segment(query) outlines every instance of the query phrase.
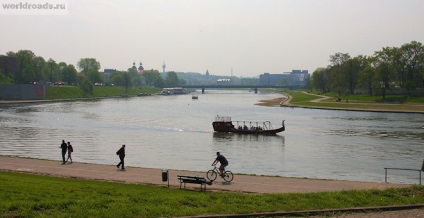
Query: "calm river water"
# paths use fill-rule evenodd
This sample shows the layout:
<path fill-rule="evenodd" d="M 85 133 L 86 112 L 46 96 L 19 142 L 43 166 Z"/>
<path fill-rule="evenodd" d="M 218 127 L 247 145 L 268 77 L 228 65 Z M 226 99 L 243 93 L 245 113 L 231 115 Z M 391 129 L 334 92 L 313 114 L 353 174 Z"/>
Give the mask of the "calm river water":
<path fill-rule="evenodd" d="M 62 139 L 70 141 L 74 148 L 73 159 L 77 162 L 108 164 L 117 164 L 119 160 L 115 153 L 123 143 L 127 145 L 126 165 L 137 167 L 207 171 L 215 157 L 215 151 L 221 151 L 229 160 L 230 164 L 228 168 L 235 173 L 346 180 L 384 182 L 384 167 L 394 167 L 420 169 L 424 156 L 424 114 L 360 112 L 256 106 L 257 101 L 281 97 L 279 94 L 256 94 L 246 91 L 206 90 L 206 94 L 199 94 L 199 100 L 192 100 L 190 95 L 166 96 L 153 96 L 82 101 L 0 106 L 0 155 L 9 155 L 56 160 L 61 160 L 59 145 Z M 281 121 L 285 119 L 286 131 L 274 136 L 219 134 L 213 132 L 212 123 L 216 115 L 231 116 L 233 120 L 264 121 L 271 121 L 275 129 L 281 126 Z M 405 171 L 389 171 L 389 182 L 418 184 L 419 172 Z"/>

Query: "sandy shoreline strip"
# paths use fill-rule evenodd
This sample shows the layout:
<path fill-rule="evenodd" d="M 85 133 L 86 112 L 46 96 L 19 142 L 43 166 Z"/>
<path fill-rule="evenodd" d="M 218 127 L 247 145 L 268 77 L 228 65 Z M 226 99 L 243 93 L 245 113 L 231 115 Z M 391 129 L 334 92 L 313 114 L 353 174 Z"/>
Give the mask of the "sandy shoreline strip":
<path fill-rule="evenodd" d="M 266 100 L 259 100 L 259 103 L 254 104 L 256 105 L 263 106 L 271 106 L 269 107 L 276 106 L 280 106 L 281 104 L 286 98 L 280 97 L 282 98 L 277 98 Z"/>

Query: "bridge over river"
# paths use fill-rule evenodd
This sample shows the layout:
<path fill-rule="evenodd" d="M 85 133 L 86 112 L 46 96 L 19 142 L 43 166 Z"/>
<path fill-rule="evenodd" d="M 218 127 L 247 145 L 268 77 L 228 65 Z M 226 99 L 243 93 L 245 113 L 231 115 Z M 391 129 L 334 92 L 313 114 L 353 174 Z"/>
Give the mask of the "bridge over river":
<path fill-rule="evenodd" d="M 257 94 L 258 89 L 263 88 L 280 88 L 297 89 L 301 87 L 302 86 L 285 85 L 279 86 L 281 85 L 185 85 L 180 87 L 190 89 L 201 89 L 203 94 L 205 93 L 205 89 L 228 89 L 232 88 L 237 89 L 253 89 Z"/>

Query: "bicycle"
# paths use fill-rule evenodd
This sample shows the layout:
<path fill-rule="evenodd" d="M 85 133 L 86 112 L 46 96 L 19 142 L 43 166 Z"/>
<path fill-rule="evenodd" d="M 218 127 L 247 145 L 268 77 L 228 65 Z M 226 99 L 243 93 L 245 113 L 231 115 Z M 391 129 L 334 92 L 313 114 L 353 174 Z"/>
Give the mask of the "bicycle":
<path fill-rule="evenodd" d="M 222 175 L 221 174 L 218 168 L 214 165 L 214 167 L 213 169 L 208 171 L 206 175 L 208 179 L 212 181 L 216 180 L 217 176 L 218 175 L 219 175 L 227 182 L 231 182 L 233 179 L 233 173 L 230 171 L 224 171 Z"/>

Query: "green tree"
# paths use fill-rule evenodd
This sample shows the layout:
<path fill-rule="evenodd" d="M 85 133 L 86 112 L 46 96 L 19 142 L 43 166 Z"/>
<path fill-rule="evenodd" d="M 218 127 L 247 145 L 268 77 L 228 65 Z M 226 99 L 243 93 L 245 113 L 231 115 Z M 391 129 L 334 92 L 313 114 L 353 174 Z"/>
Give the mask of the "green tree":
<path fill-rule="evenodd" d="M 32 51 L 28 50 L 21 50 L 16 53 L 10 52 L 9 51 L 8 55 L 16 57 L 17 61 L 18 69 L 17 73 L 14 78 L 16 83 L 21 84 L 32 82 L 36 81 L 37 77 L 35 71 L 34 61 L 35 55 Z"/>
<path fill-rule="evenodd" d="M 80 69 L 82 74 L 87 75 L 90 71 L 91 70 L 99 71 L 100 69 L 100 63 L 94 58 L 81 58 L 78 63 L 77 65 L 79 69 Z"/>
<path fill-rule="evenodd" d="M 110 83 L 116 86 L 120 86 L 124 87 L 125 85 L 125 72 L 124 72 L 116 71 L 118 72 L 113 72 L 110 76 L 109 81 L 110 79 Z"/>
<path fill-rule="evenodd" d="M 397 63 L 400 65 L 397 68 L 401 79 L 400 84 L 404 86 L 408 91 L 422 85 L 423 83 L 423 78 L 422 74 L 424 67 L 424 46 L 420 43 L 415 41 L 411 41 L 413 42 L 402 45 L 399 50 L 399 58 Z"/>
<path fill-rule="evenodd" d="M 129 67 L 128 71 L 130 78 L 130 86 L 141 86 L 142 84 L 142 77 L 138 72 L 136 69 L 130 68 Z"/>
<path fill-rule="evenodd" d="M 63 72 L 67 65 L 65 62 L 60 62 L 59 64 L 58 62 L 57 69 L 58 74 L 57 77 L 57 81 L 64 81 L 63 76 Z"/>
<path fill-rule="evenodd" d="M 359 83 L 364 85 L 362 86 L 367 89 L 370 96 L 373 96 L 373 89 L 375 77 L 375 69 L 369 64 L 363 68 L 360 72 L 359 75 L 360 75 L 359 79 Z"/>
<path fill-rule="evenodd" d="M 338 66 L 338 67 L 342 66 L 350 59 L 351 59 L 350 55 L 347 53 L 337 53 L 335 54 L 330 56 L 330 62 L 332 66 Z"/>
<path fill-rule="evenodd" d="M 328 71 L 330 80 L 326 82 L 330 84 L 332 90 L 337 91 L 338 91 L 340 95 L 341 90 L 348 90 L 348 85 L 346 73 L 347 67 L 346 63 L 351 59 L 350 55 L 347 53 L 336 53 L 335 55 L 331 55 L 330 58 L 331 65 L 329 66 Z"/>
<path fill-rule="evenodd" d="M 313 72 L 312 77 L 311 86 L 315 89 L 319 91 L 324 93 L 328 91 L 328 79 L 326 78 L 328 74 L 328 69 L 324 68 L 318 68 Z"/>
<path fill-rule="evenodd" d="M 361 56 L 361 55 L 348 60 L 344 63 L 343 69 L 344 73 L 343 74 L 343 80 L 347 81 L 348 89 L 350 94 L 354 94 L 354 91 L 357 87 L 357 85 L 359 81 L 360 72 L 364 69 L 367 64 L 367 58 L 364 56 Z"/>
<path fill-rule="evenodd" d="M 70 64 L 65 67 L 62 72 L 63 80 L 63 81 L 68 83 L 69 84 L 77 84 L 78 82 L 77 71 L 74 66 Z"/>
<path fill-rule="evenodd" d="M 34 81 L 41 82 L 46 82 L 47 80 L 47 75 L 45 73 L 45 68 L 46 62 L 43 57 L 38 56 L 34 58 L 34 67 L 36 75 L 36 80 Z"/>
<path fill-rule="evenodd" d="M 143 75 L 145 79 L 146 84 L 149 85 L 157 87 L 164 87 L 164 81 L 161 76 L 159 72 L 156 70 L 148 70 L 144 71 Z"/>
<path fill-rule="evenodd" d="M 89 81 L 93 84 L 98 83 L 102 83 L 103 81 L 103 79 L 101 75 L 97 70 L 93 69 L 92 69 L 87 73 L 87 77 Z"/>
<path fill-rule="evenodd" d="M 165 84 L 168 86 L 178 86 L 179 84 L 179 79 L 177 75 L 174 71 L 171 71 L 166 73 Z"/>
<path fill-rule="evenodd" d="M 110 83 L 111 83 L 116 86 L 119 86 L 124 87 L 127 89 L 133 85 L 131 77 L 131 75 L 128 71 L 126 72 L 119 71 L 117 72 L 113 72 L 110 76 Z"/>
<path fill-rule="evenodd" d="M 129 87 L 131 87 L 132 86 L 131 81 L 132 81 L 131 78 L 130 72 L 126 71 L 128 72 L 124 72 L 123 76 L 124 82 L 124 86 L 126 90 L 125 94 L 126 93 L 127 95 Z"/>
<path fill-rule="evenodd" d="M 385 99 L 387 89 L 389 89 L 392 78 L 394 74 L 393 60 L 396 53 L 396 48 L 388 47 L 384 47 L 381 51 L 377 51 L 374 56 L 374 61 L 373 63 L 376 69 L 376 78 L 378 82 L 379 80 L 381 90 L 382 90 L 383 99 Z"/>
<path fill-rule="evenodd" d="M 0 70 L 0 84 L 13 84 L 14 82 L 11 78 L 7 76 Z"/>
<path fill-rule="evenodd" d="M 58 66 L 56 62 L 52 59 L 51 58 L 46 62 L 47 76 L 49 81 L 52 82 L 58 81 Z"/>
<path fill-rule="evenodd" d="M 132 82 L 133 86 L 140 86 L 138 87 L 142 86 L 142 79 L 141 75 L 139 75 L 137 76 L 132 79 Z"/>
<path fill-rule="evenodd" d="M 85 97 L 88 95 L 86 94 L 91 94 L 92 96 L 93 92 L 93 85 L 88 79 L 84 79 L 82 82 L 81 86 L 80 87 L 82 90 Z"/>

